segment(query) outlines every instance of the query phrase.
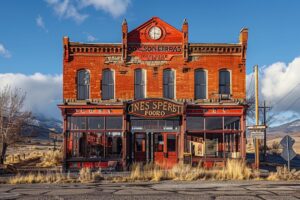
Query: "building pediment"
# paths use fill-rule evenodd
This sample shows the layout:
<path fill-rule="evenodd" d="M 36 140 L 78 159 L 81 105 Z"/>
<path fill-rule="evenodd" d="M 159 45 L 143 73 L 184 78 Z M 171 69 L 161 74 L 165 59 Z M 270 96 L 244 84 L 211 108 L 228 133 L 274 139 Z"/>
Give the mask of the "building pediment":
<path fill-rule="evenodd" d="M 152 17 L 152 18 L 138 27 L 134 29 L 128 33 L 128 44 L 133 43 L 182 43 L 183 41 L 183 32 L 177 29 L 164 21 L 157 17 Z"/>

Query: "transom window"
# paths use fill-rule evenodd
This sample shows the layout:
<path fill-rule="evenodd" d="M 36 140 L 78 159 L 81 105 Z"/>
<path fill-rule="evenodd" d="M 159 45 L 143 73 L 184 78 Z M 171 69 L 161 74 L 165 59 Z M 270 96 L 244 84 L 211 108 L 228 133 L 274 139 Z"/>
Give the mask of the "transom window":
<path fill-rule="evenodd" d="M 88 70 L 84 69 L 77 71 L 77 99 L 80 100 L 84 100 L 89 99 L 90 93 L 90 75 Z"/>
<path fill-rule="evenodd" d="M 175 97 L 175 74 L 174 70 L 169 69 L 165 69 L 163 72 L 163 97 L 165 98 L 174 99 Z"/>
<path fill-rule="evenodd" d="M 107 100 L 114 99 L 114 81 L 115 83 L 114 76 L 114 71 L 110 69 L 105 69 L 104 71 L 103 69 L 102 80 L 102 98 L 103 100 Z"/>
<path fill-rule="evenodd" d="M 206 71 L 202 69 L 199 69 L 195 71 L 195 99 L 206 99 L 207 97 L 207 87 L 206 83 L 207 83 Z"/>
<path fill-rule="evenodd" d="M 146 97 L 146 71 L 142 69 L 137 69 L 135 70 L 134 79 L 134 90 L 135 99 L 141 99 Z"/>

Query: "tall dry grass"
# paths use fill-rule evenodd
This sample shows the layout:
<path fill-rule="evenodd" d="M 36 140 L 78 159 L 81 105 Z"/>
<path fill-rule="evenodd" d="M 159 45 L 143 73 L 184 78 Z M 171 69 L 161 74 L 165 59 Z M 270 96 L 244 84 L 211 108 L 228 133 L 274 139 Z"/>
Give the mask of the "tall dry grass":
<path fill-rule="evenodd" d="M 53 167 L 61 165 L 63 157 L 62 159 L 62 152 L 61 152 L 57 150 L 55 151 L 47 151 L 43 156 L 42 158 L 41 156 L 42 162 L 37 164 L 38 167 Z"/>
<path fill-rule="evenodd" d="M 30 173 L 32 174 L 22 175 L 17 175 L 9 179 L 8 182 L 10 184 L 24 184 L 43 183 L 70 183 L 77 182 L 77 180 L 72 178 L 71 179 L 69 175 L 65 175 L 61 173 L 51 173 L 45 174 L 37 173 L 39 174 L 34 174 Z"/>
<path fill-rule="evenodd" d="M 287 167 L 285 166 L 283 167 L 277 167 L 277 171 L 275 172 L 270 173 L 268 177 L 267 176 L 267 180 L 273 181 L 286 180 L 284 181 L 295 180 L 300 180 L 300 170 L 298 171 L 297 171 L 294 169 L 293 169 L 289 171 Z"/>
<path fill-rule="evenodd" d="M 78 180 L 82 183 L 87 183 L 96 182 L 104 179 L 102 174 L 100 169 L 96 172 L 92 172 L 90 168 L 82 168 L 79 173 L 79 175 Z"/>
<path fill-rule="evenodd" d="M 12 184 L 23 184 L 44 183 L 73 183 L 78 182 L 85 183 L 96 182 L 100 181 L 104 179 L 102 174 L 100 170 L 96 172 L 92 172 L 89 168 L 82 168 L 79 173 L 78 177 L 71 177 L 69 173 L 68 174 L 58 173 L 50 173 L 44 174 L 40 173 L 36 174 L 31 173 L 26 175 L 21 175 L 19 174 L 15 176 L 10 178 L 7 183 Z"/>
<path fill-rule="evenodd" d="M 115 177 L 112 182 L 121 182 L 144 181 L 150 181 L 173 180 L 187 181 L 200 180 L 245 180 L 249 179 L 253 177 L 251 169 L 247 167 L 245 163 L 241 160 L 228 160 L 225 167 L 221 169 L 212 168 L 214 169 L 205 169 L 200 166 L 194 167 L 190 165 L 184 164 L 179 164 L 175 165 L 172 169 L 168 170 L 163 169 L 156 165 L 152 164 L 148 164 L 144 165 L 140 163 L 133 164 L 131 171 L 129 176 L 121 177 Z"/>

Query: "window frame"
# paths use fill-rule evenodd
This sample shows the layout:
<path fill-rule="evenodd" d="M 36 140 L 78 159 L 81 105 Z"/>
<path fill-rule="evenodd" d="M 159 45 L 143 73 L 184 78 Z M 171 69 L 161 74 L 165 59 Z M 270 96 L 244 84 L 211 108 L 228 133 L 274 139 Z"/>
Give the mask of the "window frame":
<path fill-rule="evenodd" d="M 76 74 L 76 78 L 77 92 L 77 100 L 86 100 L 90 99 L 90 80 L 91 76 L 90 75 L 90 71 L 87 69 L 79 69 Z M 80 98 L 80 94 L 79 96 L 81 89 L 80 91 L 80 87 L 87 87 L 84 89 L 87 89 L 87 98 L 86 98 Z M 88 84 L 82 84 L 80 83 L 84 81 L 85 81 L 85 75 L 88 74 Z M 83 80 L 81 81 L 80 78 L 80 73 L 84 73 L 83 78 Z M 83 97 L 85 97 L 86 94 L 84 94 Z"/>
<path fill-rule="evenodd" d="M 197 68 L 194 72 L 194 96 L 195 100 L 202 99 L 208 99 L 208 73 L 206 69 L 200 68 L 198 70 Z M 197 92 L 196 87 L 197 89 L 196 85 L 197 87 L 196 80 L 196 74 L 199 72 L 204 72 L 205 76 L 205 98 L 197 98 Z M 202 84 L 198 84 L 200 87 L 204 85 Z"/>
<path fill-rule="evenodd" d="M 176 70 L 169 68 L 167 68 L 163 70 L 163 75 L 162 79 L 163 77 L 162 83 L 163 81 L 163 98 L 172 99 L 176 99 Z M 173 98 L 170 98 L 169 95 L 169 90 L 168 91 L 168 96 L 165 96 L 165 86 L 169 87 L 168 88 L 168 90 L 171 84 L 169 82 L 166 84 L 165 85 L 165 80 L 164 78 L 165 72 L 172 72 L 174 77 L 173 84 L 173 94 Z"/>
<path fill-rule="evenodd" d="M 138 68 L 134 70 L 134 99 L 140 99 L 147 98 L 147 72 L 146 70 L 141 68 Z M 143 87 L 144 92 L 144 96 L 140 95 L 140 97 L 137 97 L 137 92 L 136 88 L 137 86 L 142 87 Z M 136 83 L 136 74 L 139 70 L 141 73 L 141 83 Z M 142 82 L 143 78 L 144 78 L 144 82 L 143 84 L 143 80 Z"/>
<path fill-rule="evenodd" d="M 104 100 L 111 100 L 115 99 L 115 82 L 116 84 L 115 77 L 115 70 L 108 68 L 107 68 L 103 70 L 102 73 L 101 89 L 101 99 Z M 104 77 L 106 72 L 108 72 L 112 73 L 113 81 L 113 82 L 111 85 L 108 80 L 108 84 L 104 83 Z M 108 87 L 108 91 L 110 89 L 110 85 L 114 86 L 112 87 L 113 89 L 113 93 L 111 94 L 113 94 L 112 98 L 108 95 L 107 94 L 108 98 L 104 98 L 104 87 Z"/>
<path fill-rule="evenodd" d="M 220 69 L 218 75 L 219 73 L 219 82 L 218 86 L 219 86 L 218 90 L 219 94 L 223 94 L 227 95 L 228 94 L 226 93 L 221 93 L 221 88 L 220 90 L 221 86 L 221 80 L 220 82 L 221 78 L 221 73 L 224 72 L 228 72 L 229 76 L 229 82 L 230 80 L 229 85 L 229 93 L 228 95 L 232 95 L 232 74 L 231 70 L 225 68 L 221 68 L 223 69 Z M 222 85 L 222 87 L 226 87 L 227 86 L 225 82 L 225 85 Z"/>

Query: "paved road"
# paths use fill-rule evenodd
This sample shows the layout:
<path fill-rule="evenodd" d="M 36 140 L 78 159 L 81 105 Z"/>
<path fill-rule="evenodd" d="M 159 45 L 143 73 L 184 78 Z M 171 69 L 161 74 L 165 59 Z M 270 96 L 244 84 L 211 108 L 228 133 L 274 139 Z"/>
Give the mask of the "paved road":
<path fill-rule="evenodd" d="M 73 200 L 78 199 L 103 199 L 107 200 L 112 199 L 141 199 L 145 200 L 150 199 L 172 200 L 181 199 L 217 199 L 242 200 L 269 199 L 273 200 L 282 199 L 286 199 L 291 200 L 296 199 L 300 199 L 300 182 L 284 182 L 248 181 L 238 181 L 222 182 L 206 181 L 184 182 L 173 182 L 167 181 L 165 182 L 155 183 L 151 182 L 145 183 L 105 183 L 105 182 L 94 184 L 53 184 L 11 185 L 0 185 L 0 199 L 54 199 L 58 200 L 69 199 Z"/>

